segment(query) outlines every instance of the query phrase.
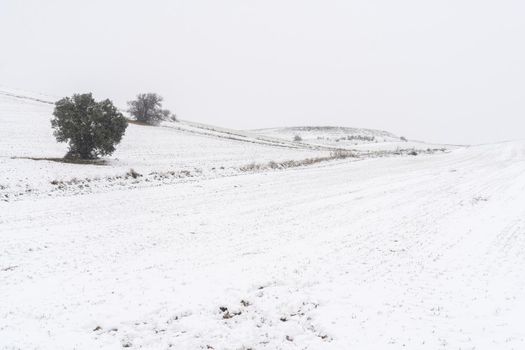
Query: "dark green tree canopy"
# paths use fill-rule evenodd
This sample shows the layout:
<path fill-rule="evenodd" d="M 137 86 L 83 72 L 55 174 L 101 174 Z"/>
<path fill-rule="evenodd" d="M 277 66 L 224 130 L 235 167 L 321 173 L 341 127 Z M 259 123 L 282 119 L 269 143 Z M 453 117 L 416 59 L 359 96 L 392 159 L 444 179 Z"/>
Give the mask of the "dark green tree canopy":
<path fill-rule="evenodd" d="M 160 95 L 153 93 L 143 93 L 137 95 L 136 99 L 128 102 L 128 112 L 138 121 L 150 124 L 156 124 L 162 120 L 165 120 L 169 118 L 175 120 L 175 116 L 167 109 L 162 109 L 162 103 L 163 99 Z"/>
<path fill-rule="evenodd" d="M 91 93 L 84 94 L 76 94 L 71 97 L 66 97 L 56 102 L 51 124 L 54 131 L 54 135 L 58 142 L 68 142 L 69 146 L 69 151 L 67 157 L 87 159 L 92 159 L 102 156 L 111 154 L 115 151 L 115 147 L 121 140 L 127 127 L 128 123 L 126 119 L 118 110 L 109 99 L 97 102 L 93 98 Z"/>

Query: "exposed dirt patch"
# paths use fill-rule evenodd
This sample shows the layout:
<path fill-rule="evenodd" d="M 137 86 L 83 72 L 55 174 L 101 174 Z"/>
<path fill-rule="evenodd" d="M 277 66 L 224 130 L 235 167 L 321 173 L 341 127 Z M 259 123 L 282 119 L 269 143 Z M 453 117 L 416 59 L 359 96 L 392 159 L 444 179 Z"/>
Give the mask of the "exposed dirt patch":
<path fill-rule="evenodd" d="M 11 159 L 25 159 L 39 161 L 50 161 L 64 163 L 76 164 L 99 165 L 108 165 L 109 163 L 107 160 L 103 159 L 89 159 L 69 158 L 47 157 L 11 157 Z"/>

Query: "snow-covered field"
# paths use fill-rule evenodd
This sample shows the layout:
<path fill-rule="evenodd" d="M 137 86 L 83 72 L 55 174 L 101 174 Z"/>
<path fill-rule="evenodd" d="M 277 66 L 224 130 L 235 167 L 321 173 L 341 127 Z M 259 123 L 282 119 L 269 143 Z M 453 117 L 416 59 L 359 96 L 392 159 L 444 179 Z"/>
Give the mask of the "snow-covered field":
<path fill-rule="evenodd" d="M 104 191 L 111 187 L 133 187 L 148 186 L 206 178 L 214 178 L 239 174 L 241 167 L 254 163 L 260 164 L 329 156 L 334 149 L 352 149 L 356 154 L 364 157 L 392 155 L 399 150 L 447 150 L 455 148 L 441 145 L 429 145 L 419 142 L 404 142 L 389 139 L 384 142 L 367 142 L 347 147 L 342 143 L 338 145 L 328 142 L 294 142 L 283 137 L 277 128 L 265 135 L 259 132 L 239 131 L 191 122 L 165 122 L 159 127 L 130 124 L 122 141 L 113 155 L 105 159 L 103 165 L 73 164 L 53 161 L 61 158 L 67 152 L 67 145 L 55 142 L 50 124 L 54 104 L 41 101 L 51 101 L 57 97 L 0 88 L 0 200 L 11 200 L 27 197 L 63 194 L 67 186 L 67 192 L 83 192 Z M 322 127 L 310 131 L 310 135 L 328 136 Z M 127 176 L 131 169 L 143 176 L 138 179 Z M 390 135 L 385 132 L 370 130 L 366 131 L 380 135 Z M 346 127 L 341 130 L 354 130 Z M 288 128 L 281 129 L 284 133 Z"/>
<path fill-rule="evenodd" d="M 442 153 L 340 160 L 283 170 L 245 173 L 237 171 L 241 164 L 283 159 L 300 159 L 326 154 L 327 150 L 306 145 L 297 147 L 280 145 L 275 134 L 261 140 L 241 132 L 207 129 L 191 122 L 155 127 L 130 125 L 122 144 L 107 165 L 81 165 L 11 157 L 62 157 L 65 147 L 54 143 L 49 126 L 52 106 L 0 95 L 0 182 L 5 193 L 23 183 L 42 195 L 25 195 L 0 201 L 0 349 L 12 349 L 260 349 L 525 349 L 525 142 L 512 142 L 456 149 Z M 155 186 L 114 186 L 108 177 L 133 168 L 141 173 L 185 170 L 207 174 L 173 182 L 155 182 Z M 50 180 L 59 177 L 97 177 L 106 185 L 95 191 L 44 192 Z"/>
<path fill-rule="evenodd" d="M 26 98 L 14 98 L 23 94 L 16 91 L 9 91 L 9 95 L 2 94 L 0 89 L 0 200 L 17 198 L 21 196 L 40 194 L 48 194 L 57 189 L 50 182 L 68 182 L 88 179 L 91 187 L 113 176 L 112 184 L 120 180 L 131 168 L 143 175 L 154 173 L 148 180 L 158 183 L 153 177 L 162 177 L 163 181 L 178 180 L 182 171 L 185 178 L 204 177 L 210 178 L 238 173 L 238 168 L 253 162 L 259 163 L 324 156 L 329 154 L 329 150 L 323 150 L 312 147 L 303 147 L 280 141 L 264 138 L 259 140 L 256 135 L 248 136 L 244 133 L 217 128 L 213 130 L 207 129 L 203 125 L 185 122 L 177 123 L 166 123 L 160 127 L 155 127 L 130 124 L 122 141 L 113 155 L 107 158 L 107 165 L 67 164 L 44 160 L 36 160 L 27 158 L 60 158 L 67 152 L 67 146 L 56 142 L 53 136 L 50 121 L 53 105 L 34 101 Z"/>

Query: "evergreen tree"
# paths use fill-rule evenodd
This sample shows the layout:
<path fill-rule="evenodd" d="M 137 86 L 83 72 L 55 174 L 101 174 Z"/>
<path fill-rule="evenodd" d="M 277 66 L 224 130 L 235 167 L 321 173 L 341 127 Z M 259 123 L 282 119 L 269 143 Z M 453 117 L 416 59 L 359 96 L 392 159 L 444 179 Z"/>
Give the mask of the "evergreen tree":
<path fill-rule="evenodd" d="M 54 135 L 58 142 L 67 142 L 69 145 L 69 150 L 66 156 L 70 158 L 92 159 L 102 156 L 112 154 L 115 150 L 115 146 L 121 141 L 128 124 L 126 119 L 112 103 L 109 99 L 98 102 L 94 100 L 91 93 L 84 94 L 76 94 L 71 97 L 66 97 L 55 103 L 54 117 L 51 121 L 52 128 L 54 129 Z"/>

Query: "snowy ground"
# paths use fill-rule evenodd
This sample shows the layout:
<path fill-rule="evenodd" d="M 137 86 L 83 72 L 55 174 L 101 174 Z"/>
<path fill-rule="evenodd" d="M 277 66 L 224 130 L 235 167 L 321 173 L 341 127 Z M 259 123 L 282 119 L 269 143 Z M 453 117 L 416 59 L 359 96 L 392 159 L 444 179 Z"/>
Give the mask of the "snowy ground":
<path fill-rule="evenodd" d="M 2 94 L 0 89 L 0 200 L 10 200 L 23 196 L 56 192 L 56 186 L 50 182 L 66 182 L 89 179 L 91 186 L 112 177 L 114 182 L 119 181 L 131 168 L 143 175 L 154 173 L 150 178 L 162 176 L 164 182 L 178 179 L 181 172 L 188 174 L 185 178 L 204 177 L 208 178 L 236 174 L 241 166 L 254 162 L 259 163 L 326 156 L 330 150 L 323 150 L 308 146 L 303 147 L 284 142 L 248 136 L 244 133 L 222 129 L 210 130 L 199 124 L 185 122 L 181 123 L 167 123 L 160 127 L 155 127 L 130 124 L 122 141 L 114 154 L 106 159 L 107 165 L 67 164 L 44 160 L 36 160 L 27 158 L 61 158 L 67 151 L 66 145 L 57 143 L 53 137 L 50 122 L 53 106 L 25 98 L 14 98 L 22 93 L 10 91 L 8 95 Z M 38 95 L 29 98 L 45 98 Z"/>
<path fill-rule="evenodd" d="M 21 196 L 18 200 L 0 201 L 0 349 L 17 349 L 243 349 L 524 349 L 525 341 L 525 141 L 456 149 L 448 153 L 326 162 L 292 169 L 195 178 L 191 181 L 132 187 L 108 186 L 108 190 L 52 196 Z M 155 170 L 173 157 L 190 152 L 180 166 L 203 154 L 198 165 L 208 167 L 210 163 L 260 161 L 280 155 L 286 158 L 323 151 L 272 146 L 152 127 L 147 132 L 167 132 L 196 141 L 171 155 L 166 148 L 143 160 L 123 144 L 120 159 L 126 166 L 73 166 L 58 163 L 2 158 L 0 171 L 26 169 L 28 182 L 33 171 L 40 174 L 120 171 L 130 167 Z M 130 143 L 146 127 L 130 127 Z M 13 151 L 33 155 L 31 148 L 14 147 Z M 45 147 L 41 152 L 53 156 L 62 151 Z M 47 129 L 30 128 L 38 139 Z M 3 153 L 13 142 L 2 141 Z"/>
<path fill-rule="evenodd" d="M 227 129 L 191 122 L 165 123 L 158 127 L 130 124 L 122 141 L 113 155 L 105 159 L 105 165 L 66 164 L 48 160 L 59 159 L 67 152 L 67 145 L 55 142 L 50 125 L 53 105 L 41 101 L 53 101 L 55 97 L 10 90 L 0 87 L 0 200 L 9 201 L 27 197 L 64 194 L 64 186 L 68 186 L 68 192 L 81 192 L 106 190 L 110 187 L 150 186 L 206 178 L 214 178 L 239 174 L 241 167 L 253 163 L 260 164 L 312 158 L 327 157 L 335 148 L 345 148 L 342 142 L 339 146 L 324 142 L 294 142 L 281 137 L 279 132 L 266 135 L 258 133 Z M 454 148 L 440 145 L 429 145 L 419 142 L 390 142 L 364 143 L 352 147 L 353 152 L 364 157 L 390 156 L 401 149 L 407 153 L 410 149 L 425 150 L 441 150 Z M 132 169 L 144 176 L 139 179 L 132 179 L 126 175 Z M 309 132 L 312 136 L 317 134 L 325 137 L 326 133 L 321 129 Z M 381 131 L 367 130 L 382 135 Z M 345 128 L 341 130 L 355 130 Z"/>
<path fill-rule="evenodd" d="M 364 152 L 370 151 L 375 152 L 381 151 L 412 150 L 420 151 L 430 149 L 455 149 L 459 146 L 451 145 L 433 144 L 420 141 L 408 140 L 385 131 L 370 129 L 324 126 L 326 127 L 287 127 L 251 130 L 256 135 L 291 141 L 297 136 L 301 137 L 302 142 L 295 142 L 295 144 L 306 144 L 347 149 Z"/>
<path fill-rule="evenodd" d="M 368 142 L 376 142 L 401 141 L 399 137 L 389 132 L 380 130 L 356 128 L 324 126 L 325 127 L 314 127 L 302 126 L 300 127 L 292 127 L 272 128 L 251 130 L 252 132 L 257 134 L 292 140 L 295 136 L 299 136 L 305 141 L 316 141 L 322 143 L 333 144 L 337 142 L 353 141 L 359 143 L 360 143 L 358 136 L 369 138 Z M 350 144 L 353 142 L 347 142 Z"/>

